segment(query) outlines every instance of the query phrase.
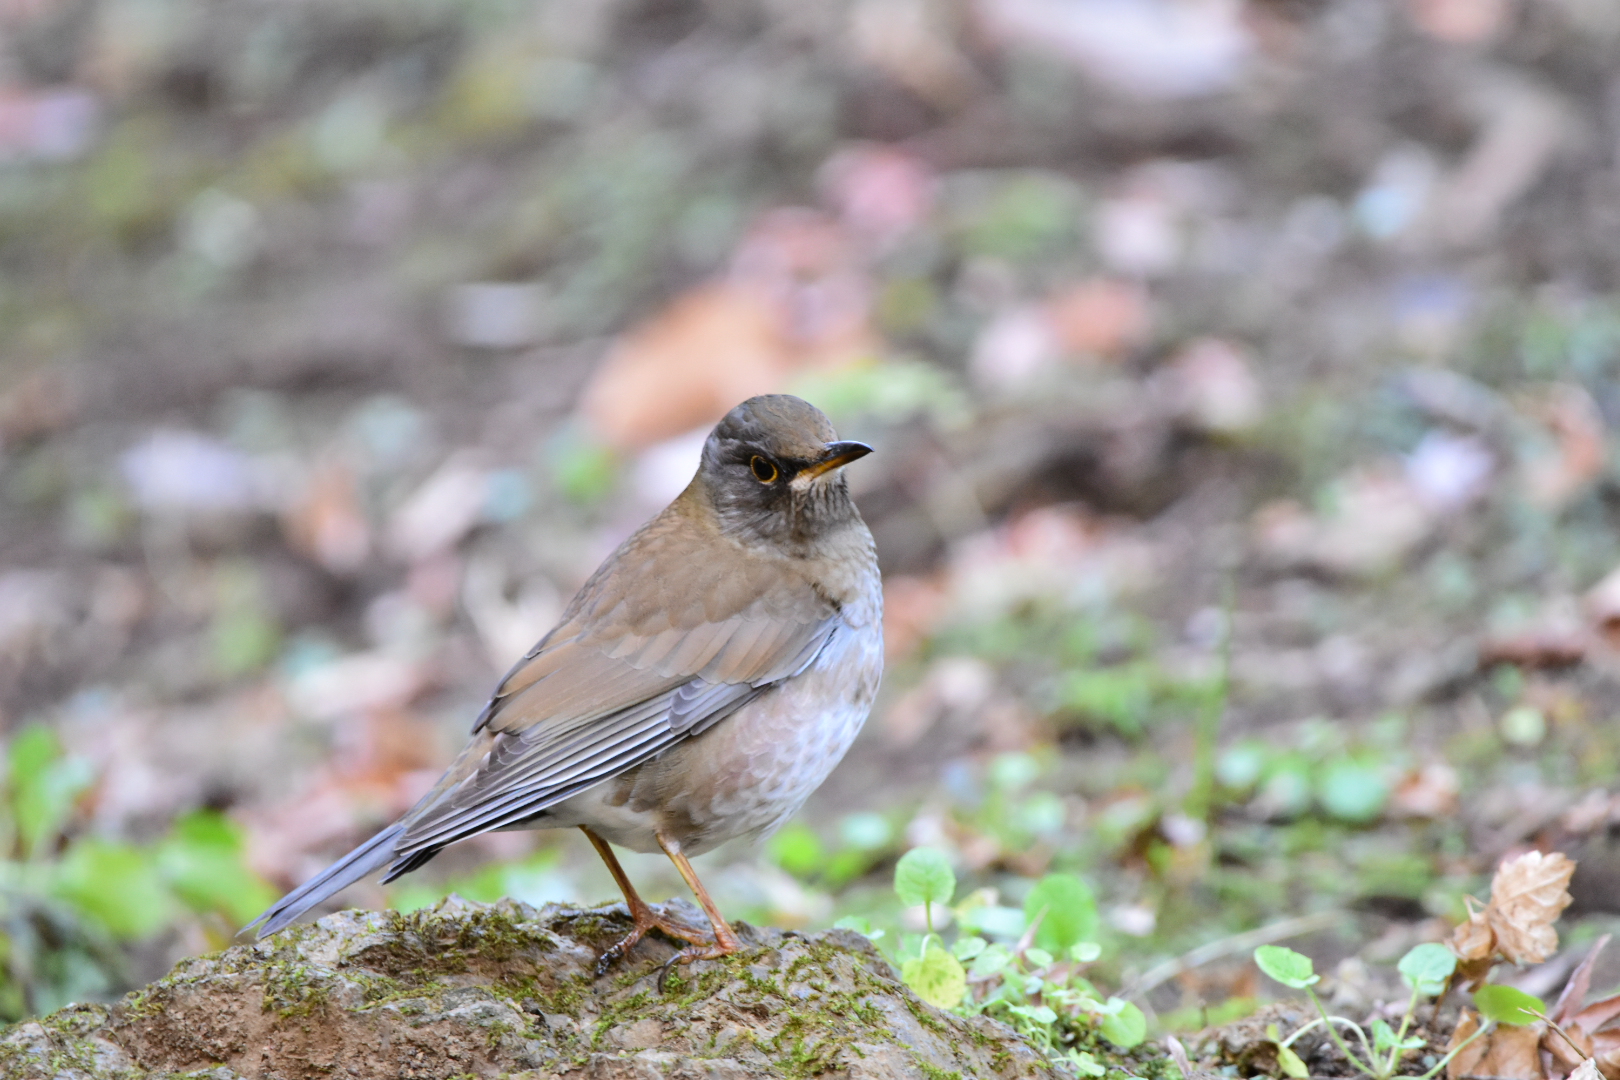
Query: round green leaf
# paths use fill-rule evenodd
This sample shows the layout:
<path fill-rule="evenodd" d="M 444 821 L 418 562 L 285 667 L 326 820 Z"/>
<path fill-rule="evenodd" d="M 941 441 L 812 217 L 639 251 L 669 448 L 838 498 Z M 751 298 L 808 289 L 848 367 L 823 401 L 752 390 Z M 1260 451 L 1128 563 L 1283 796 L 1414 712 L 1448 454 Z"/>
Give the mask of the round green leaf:
<path fill-rule="evenodd" d="M 1128 1050 L 1140 1044 L 1145 1038 L 1147 1026 L 1145 1017 L 1139 1007 L 1129 1002 L 1121 1002 L 1117 1011 L 1103 1017 L 1098 1027 L 1099 1033 L 1108 1041 L 1121 1050 Z"/>
<path fill-rule="evenodd" d="M 913 906 L 928 903 L 948 904 L 954 895 L 956 887 L 955 875 L 945 855 L 936 849 L 920 847 L 907 852 L 898 862 L 895 873 L 895 890 L 902 903 Z"/>
<path fill-rule="evenodd" d="M 903 981 L 923 1000 L 939 1008 L 950 1008 L 960 1004 L 967 987 L 966 974 L 960 962 L 948 952 L 937 946 L 928 949 L 922 957 L 908 960 L 903 964 L 901 973 Z"/>
<path fill-rule="evenodd" d="M 1098 923 L 1096 899 L 1090 888 L 1077 876 L 1070 874 L 1050 874 L 1041 880 L 1026 898 L 1024 912 L 1029 924 L 1039 917 L 1040 923 L 1033 942 L 1036 946 L 1055 954 L 1064 952 L 1077 943 L 1095 939 Z"/>
<path fill-rule="evenodd" d="M 1071 946 L 1069 954 L 1071 960 L 1081 963 L 1089 963 L 1099 959 L 1101 952 L 1100 946 L 1095 943 L 1082 941 Z"/>
<path fill-rule="evenodd" d="M 1328 814 L 1342 821 L 1359 824 L 1374 821 L 1381 815 L 1390 795 L 1389 784 L 1382 771 L 1370 765 L 1350 760 L 1340 760 L 1326 767 L 1318 782 L 1317 795 Z"/>
<path fill-rule="evenodd" d="M 1474 994 L 1475 1003 L 1482 1017 L 1502 1024 L 1515 1025 L 1527 1025 L 1537 1021 L 1536 1013 L 1545 1014 L 1546 1006 L 1539 998 L 1512 987 L 1501 985 L 1487 985 L 1479 988 Z"/>
<path fill-rule="evenodd" d="M 1440 993 L 1456 966 L 1456 957 L 1446 946 L 1436 943 L 1425 943 L 1414 947 L 1399 962 L 1398 969 L 1407 986 L 1423 996 L 1434 996 Z"/>
<path fill-rule="evenodd" d="M 1281 984 L 1296 989 L 1304 989 L 1319 981 L 1320 977 L 1314 973 L 1313 964 L 1309 958 L 1286 947 L 1267 945 L 1258 947 L 1254 954 L 1255 962 L 1265 974 Z"/>

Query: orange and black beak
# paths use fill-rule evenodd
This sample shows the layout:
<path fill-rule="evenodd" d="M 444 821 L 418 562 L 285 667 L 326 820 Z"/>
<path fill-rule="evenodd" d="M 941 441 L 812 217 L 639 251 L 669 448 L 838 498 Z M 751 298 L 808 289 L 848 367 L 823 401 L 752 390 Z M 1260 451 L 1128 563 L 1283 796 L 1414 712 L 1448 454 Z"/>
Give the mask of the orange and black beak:
<path fill-rule="evenodd" d="M 826 444 L 821 455 L 817 460 L 800 470 L 799 476 L 813 479 L 844 466 L 873 452 L 873 448 L 866 444 L 855 441 L 839 441 Z"/>

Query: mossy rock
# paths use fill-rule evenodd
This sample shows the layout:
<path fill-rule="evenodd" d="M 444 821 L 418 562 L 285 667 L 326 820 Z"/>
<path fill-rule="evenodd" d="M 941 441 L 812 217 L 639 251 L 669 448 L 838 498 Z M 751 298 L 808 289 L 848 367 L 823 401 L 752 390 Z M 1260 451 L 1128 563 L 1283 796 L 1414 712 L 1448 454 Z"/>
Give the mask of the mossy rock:
<path fill-rule="evenodd" d="M 646 940 L 604 977 L 593 974 L 598 952 L 630 927 L 623 905 L 585 910 L 552 905 L 539 909 L 508 901 L 484 906 L 454 898 L 414 915 L 344 911 L 259 943 L 184 962 L 166 977 L 111 1006 L 79 1005 L 11 1028 L 0 1039 L 0 1076 L 100 1080 L 185 1076 L 214 1080 L 327 1078 L 492 1077 L 617 1080 L 834 1076 L 875 1080 L 1057 1076 L 1038 1054 L 997 1021 L 942 1013 L 915 998 L 866 939 L 846 930 L 807 935 L 737 926 L 746 950 L 730 958 L 673 969 L 659 990 L 660 969 L 675 948 L 662 940 Z M 667 912 L 681 921 L 702 925 L 701 912 L 677 902 Z"/>

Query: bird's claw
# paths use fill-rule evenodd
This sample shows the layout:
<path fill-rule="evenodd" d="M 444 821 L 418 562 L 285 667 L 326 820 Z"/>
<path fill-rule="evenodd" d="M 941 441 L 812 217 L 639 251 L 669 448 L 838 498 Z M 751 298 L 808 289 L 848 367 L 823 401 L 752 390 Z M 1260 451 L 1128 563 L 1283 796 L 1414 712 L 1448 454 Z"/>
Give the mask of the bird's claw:
<path fill-rule="evenodd" d="M 630 933 L 618 942 L 604 950 L 597 960 L 596 975 L 601 977 L 616 963 L 625 957 L 634 946 L 650 931 L 655 929 L 673 939 L 693 946 L 676 954 L 677 959 L 689 952 L 696 950 L 717 948 L 710 937 L 701 931 L 664 918 L 648 908 L 633 914 L 635 924 Z"/>

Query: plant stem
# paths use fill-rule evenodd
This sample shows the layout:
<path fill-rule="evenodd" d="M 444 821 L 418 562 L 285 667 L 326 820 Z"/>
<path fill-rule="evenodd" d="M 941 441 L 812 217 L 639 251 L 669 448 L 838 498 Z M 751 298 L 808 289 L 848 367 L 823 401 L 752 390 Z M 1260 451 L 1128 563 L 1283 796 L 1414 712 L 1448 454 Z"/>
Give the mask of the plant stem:
<path fill-rule="evenodd" d="M 1463 1049 L 1496 1026 L 1494 1020 L 1483 1025 L 1461 1043 L 1451 1050 L 1427 1071 L 1414 1080 L 1429 1080 L 1448 1064 Z"/>
<path fill-rule="evenodd" d="M 1403 1052 L 1401 1044 L 1404 1040 L 1407 1031 L 1414 1016 L 1419 999 L 1419 988 L 1414 987 L 1412 995 L 1398 1031 L 1395 1038 L 1395 1045 L 1391 1048 L 1384 1075 L 1393 1075 Z"/>
<path fill-rule="evenodd" d="M 1588 1056 L 1571 1038 L 1560 1025 L 1542 1013 L 1531 1010 L 1526 1010 L 1547 1024 L 1575 1051 L 1576 1055 L 1583 1059 Z"/>
<path fill-rule="evenodd" d="M 1293 1042 L 1299 1037 L 1310 1030 L 1327 1022 L 1322 1017 L 1307 1023 L 1288 1036 L 1287 1038 L 1278 1044 L 1282 1047 L 1290 1047 Z"/>
<path fill-rule="evenodd" d="M 1313 989 L 1306 987 L 1306 992 L 1325 1022 L 1326 1030 L 1334 1043 L 1346 1057 L 1348 1063 L 1358 1070 L 1376 1076 L 1380 1075 L 1375 1068 L 1356 1057 L 1338 1033 L 1333 1022 L 1334 1018 L 1329 1016 Z M 1364 1047 L 1366 1047 L 1366 1038 L 1359 1026 L 1352 1021 L 1339 1018 L 1343 1022 L 1349 1024 L 1357 1033 Z"/>

